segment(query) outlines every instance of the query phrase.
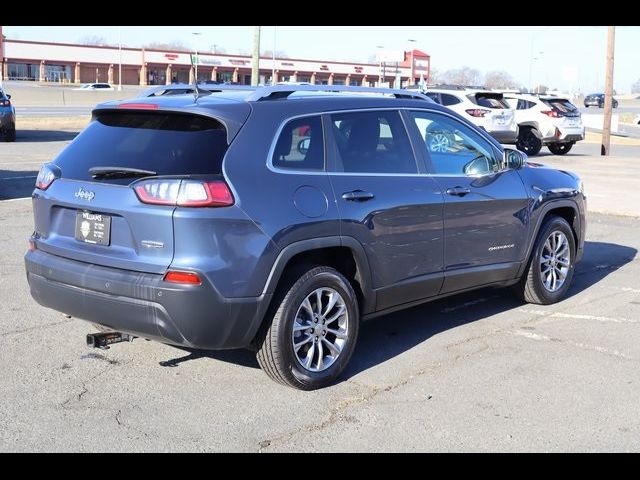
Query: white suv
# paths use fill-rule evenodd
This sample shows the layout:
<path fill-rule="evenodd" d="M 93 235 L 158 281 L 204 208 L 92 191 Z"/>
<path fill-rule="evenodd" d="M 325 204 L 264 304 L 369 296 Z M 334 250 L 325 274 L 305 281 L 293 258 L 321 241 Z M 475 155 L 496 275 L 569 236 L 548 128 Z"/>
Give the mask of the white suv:
<path fill-rule="evenodd" d="M 540 96 L 527 94 L 510 94 L 506 93 L 505 99 L 511 107 L 515 109 L 516 120 L 519 126 L 519 136 L 516 147 L 530 156 L 538 154 L 543 146 L 547 146 L 551 153 L 558 155 L 565 155 L 577 141 L 584 139 L 585 131 L 579 110 L 567 98 L 547 95 Z"/>
<path fill-rule="evenodd" d="M 505 102 L 502 93 L 455 86 L 445 88 L 441 87 L 428 88 L 424 93 L 436 102 L 453 110 L 485 130 L 499 142 L 505 144 L 515 144 L 518 139 L 518 126 L 515 120 L 514 110 Z"/>

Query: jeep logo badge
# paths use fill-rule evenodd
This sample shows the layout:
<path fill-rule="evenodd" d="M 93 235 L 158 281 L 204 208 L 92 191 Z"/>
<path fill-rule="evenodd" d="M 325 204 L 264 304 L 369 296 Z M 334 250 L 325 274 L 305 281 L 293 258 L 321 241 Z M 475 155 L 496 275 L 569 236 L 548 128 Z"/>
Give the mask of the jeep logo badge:
<path fill-rule="evenodd" d="M 93 200 L 94 196 L 95 198 L 95 193 L 91 191 L 85 190 L 81 187 L 80 187 L 77 192 L 73 195 L 77 198 L 82 199 L 89 201 Z"/>

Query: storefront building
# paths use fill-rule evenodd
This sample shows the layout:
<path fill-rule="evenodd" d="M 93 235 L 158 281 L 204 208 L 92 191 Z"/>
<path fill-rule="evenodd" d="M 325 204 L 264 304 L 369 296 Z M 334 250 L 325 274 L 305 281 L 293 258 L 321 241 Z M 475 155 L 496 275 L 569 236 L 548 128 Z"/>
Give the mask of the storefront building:
<path fill-rule="evenodd" d="M 194 74 L 191 65 L 192 52 L 93 46 L 5 39 L 0 39 L 0 53 L 2 57 L 2 77 L 6 80 L 70 83 L 77 84 L 99 82 L 128 85 L 162 85 L 174 83 L 192 83 Z M 380 63 L 372 64 L 281 58 L 272 59 L 264 57 L 260 59 L 260 84 L 285 81 L 308 82 L 313 84 L 374 86 L 385 83 L 405 86 L 417 83 L 423 78 L 428 83 L 430 70 L 430 56 L 418 50 L 405 52 L 405 61 L 384 64 Z M 198 80 L 242 84 L 251 84 L 251 56 L 205 53 L 198 53 Z"/>

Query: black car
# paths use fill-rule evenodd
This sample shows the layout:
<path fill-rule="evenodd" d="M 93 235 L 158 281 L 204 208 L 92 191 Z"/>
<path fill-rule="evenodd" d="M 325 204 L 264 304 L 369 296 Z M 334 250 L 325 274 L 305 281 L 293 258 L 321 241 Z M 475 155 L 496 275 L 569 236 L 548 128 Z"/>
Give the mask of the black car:
<path fill-rule="evenodd" d="M 257 352 L 258 363 L 270 377 L 280 383 L 307 390 L 328 386 L 345 369 L 354 351 L 362 321 L 456 293 L 484 287 L 513 287 L 526 302 L 549 305 L 565 297 L 584 247 L 586 199 L 580 179 L 574 174 L 527 162 L 526 154 L 506 147 L 460 115 L 418 93 L 402 90 L 336 86 L 281 85 L 245 91 L 219 91 L 197 98 L 192 94 L 151 97 L 103 103 L 94 109 L 92 121 L 52 162 L 43 166 L 33 191 L 34 227 L 25 259 L 31 294 L 39 304 L 96 324 L 109 331 L 90 335 L 87 343 L 98 347 L 139 336 L 187 348 L 208 349 L 250 348 Z"/>
<path fill-rule="evenodd" d="M 605 93 L 596 93 L 585 96 L 584 103 L 585 108 L 592 106 L 596 106 L 600 108 L 604 108 L 605 97 Z M 612 98 L 612 105 L 613 109 L 618 107 L 618 101 L 614 98 Z"/>

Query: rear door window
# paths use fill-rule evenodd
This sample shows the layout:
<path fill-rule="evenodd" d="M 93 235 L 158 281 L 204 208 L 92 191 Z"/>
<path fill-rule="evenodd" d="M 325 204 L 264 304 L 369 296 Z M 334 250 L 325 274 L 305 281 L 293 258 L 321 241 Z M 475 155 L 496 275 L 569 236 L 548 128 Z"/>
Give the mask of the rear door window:
<path fill-rule="evenodd" d="M 398 111 L 364 111 L 362 112 L 339 113 L 331 115 L 331 124 L 333 128 L 333 135 L 337 148 L 334 170 L 338 172 L 357 173 L 384 173 L 407 174 L 417 173 L 417 166 L 405 127 Z"/>
<path fill-rule="evenodd" d="M 520 110 L 524 110 L 529 109 L 537 105 L 533 102 L 521 99 L 519 99 L 517 103 L 517 109 Z"/>
<path fill-rule="evenodd" d="M 272 163 L 274 167 L 303 170 L 324 170 L 324 140 L 321 116 L 312 116 L 291 120 L 284 126 L 277 140 L 272 157 Z"/>
<path fill-rule="evenodd" d="M 449 94 L 441 93 L 442 105 L 447 106 L 454 105 L 460 103 L 462 101 L 453 95 Z"/>
<path fill-rule="evenodd" d="M 427 92 L 424 94 L 439 104 L 442 104 L 442 102 L 440 98 L 440 94 L 436 92 Z"/>
<path fill-rule="evenodd" d="M 60 153 L 54 162 L 62 171 L 62 177 L 74 179 L 95 181 L 88 170 L 93 167 L 125 167 L 152 171 L 159 175 L 195 175 L 220 174 L 222 170 L 222 161 L 227 149 L 226 132 L 224 126 L 215 119 L 193 115 L 141 112 L 99 112 L 96 117 L 79 136 Z M 117 179 L 103 178 L 99 182 L 129 184 L 133 179 Z"/>

